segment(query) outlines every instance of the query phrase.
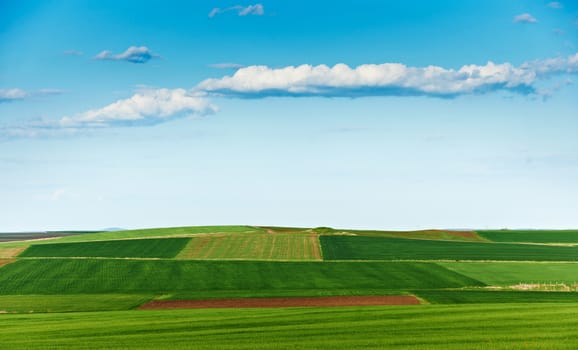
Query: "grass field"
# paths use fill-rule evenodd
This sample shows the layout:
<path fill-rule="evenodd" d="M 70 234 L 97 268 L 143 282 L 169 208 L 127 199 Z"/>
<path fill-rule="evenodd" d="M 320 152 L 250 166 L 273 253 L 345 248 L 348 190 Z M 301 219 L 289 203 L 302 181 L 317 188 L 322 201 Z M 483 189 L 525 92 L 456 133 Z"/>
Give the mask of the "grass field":
<path fill-rule="evenodd" d="M 509 350 L 514 349 L 576 349 L 578 342 L 578 304 L 555 304 L 438 305 L 403 307 L 360 307 L 324 308 L 189 310 L 104 312 L 61 314 L 4 315 L 0 319 L 0 336 L 3 348 L 14 350 L 29 349 L 177 349 L 218 349 L 223 350 L 274 349 L 448 349 L 452 350 L 475 349 Z"/>
<path fill-rule="evenodd" d="M 0 313 L 33 313 L 56 312 L 108 311 L 121 310 L 126 310 L 134 308 L 152 299 L 151 295 L 109 294 L 105 294 L 87 295 L 0 295 Z"/>
<path fill-rule="evenodd" d="M 161 260 L 157 261 L 143 260 L 33 259 L 31 260 L 20 260 L 5 266 L 0 271 L 0 294 L 8 295 L 23 294 L 67 294 L 100 293 L 163 294 L 181 292 L 205 291 L 208 296 L 213 292 L 224 290 L 240 291 L 293 290 L 306 289 L 310 290 L 355 289 L 402 289 L 441 288 L 484 285 L 477 281 L 432 263 L 354 263 L 341 262 L 329 263 L 306 262 L 198 261 Z"/>
<path fill-rule="evenodd" d="M 76 242 L 101 241 L 148 238 L 190 237 L 199 234 L 222 233 L 239 233 L 262 232 L 262 230 L 251 226 L 194 226 L 190 227 L 154 228 L 150 229 L 128 230 L 91 233 L 86 233 L 61 237 L 56 237 L 52 239 L 33 241 L 36 245 L 45 244 Z M 30 244 L 30 242 L 0 242 L 0 248 L 19 247 Z"/>
<path fill-rule="evenodd" d="M 207 235 L 191 238 L 188 244 L 177 257 L 183 259 L 226 260 L 234 259 L 241 260 L 321 260 L 321 253 L 317 235 L 297 233 L 292 234 L 248 233 L 241 234 L 219 234 Z"/>
<path fill-rule="evenodd" d="M 415 295 L 430 303 L 437 304 L 460 304 L 467 303 L 471 304 L 490 303 L 551 303 L 555 302 L 564 303 L 578 303 L 578 293 L 574 292 L 551 292 L 529 291 L 511 291 L 465 290 L 419 290 L 414 292 Z"/>
<path fill-rule="evenodd" d="M 571 284 L 578 283 L 578 264 L 574 263 L 509 263 L 505 262 L 483 263 L 472 262 L 470 263 L 440 263 L 440 265 L 452 270 L 481 281 L 489 285 L 500 286 L 509 286 L 521 283 L 560 283 Z"/>
<path fill-rule="evenodd" d="M 484 231 L 476 231 L 480 236 L 488 240 L 498 242 L 522 242 L 545 243 L 578 243 L 578 230 L 486 230 Z"/>
<path fill-rule="evenodd" d="M 89 234 L 99 232 L 97 231 L 49 231 L 47 232 L 26 232 L 10 233 L 6 233 L 0 232 L 0 243 L 3 242 L 21 241 L 30 240 L 52 238 L 70 236 L 74 235 L 75 236 L 83 234 Z"/>
<path fill-rule="evenodd" d="M 0 267 L 1 267 L 15 261 L 14 259 L 0 259 Z"/>
<path fill-rule="evenodd" d="M 344 348 L 367 349 L 578 349 L 578 262 L 578 247 L 537 244 L 502 243 L 512 240 L 537 243 L 572 243 L 572 230 L 551 235 L 551 231 L 482 232 L 434 230 L 401 232 L 247 226 L 170 228 L 80 234 L 48 240 L 0 243 L 0 348 L 15 349 L 268 349 L 327 349 Z M 175 300 L 252 297 L 365 296 L 415 295 L 428 304 L 409 307 L 351 307 L 264 309 L 218 309 L 146 311 L 133 309 L 153 299 Z"/>
<path fill-rule="evenodd" d="M 456 242 L 436 241 L 375 237 L 347 236 L 321 236 L 320 240 L 325 260 L 489 260 L 534 261 L 578 261 L 578 247 L 552 246 L 523 244 Z"/>
<path fill-rule="evenodd" d="M 480 236 L 475 231 L 463 231 L 441 230 L 428 230 L 406 231 L 384 231 L 362 230 L 336 230 L 336 233 L 343 232 L 358 236 L 377 237 L 385 237 L 396 238 L 413 239 L 432 240 L 455 241 L 484 242 L 488 240 Z"/>
<path fill-rule="evenodd" d="M 68 243 L 32 245 L 19 255 L 19 257 L 105 257 L 128 258 L 170 258 L 174 257 L 185 247 L 188 242 L 189 238 L 167 238 L 165 239 L 157 239 L 123 240 L 90 242 Z"/>

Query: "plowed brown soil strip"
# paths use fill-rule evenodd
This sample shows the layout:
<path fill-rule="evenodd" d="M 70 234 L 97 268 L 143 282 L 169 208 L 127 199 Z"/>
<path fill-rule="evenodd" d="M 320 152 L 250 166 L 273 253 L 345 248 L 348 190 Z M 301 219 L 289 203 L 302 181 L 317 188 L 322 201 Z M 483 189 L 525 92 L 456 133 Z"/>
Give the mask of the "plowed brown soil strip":
<path fill-rule="evenodd" d="M 442 231 L 440 232 L 444 232 L 452 236 L 467 238 L 474 240 L 483 240 L 476 232 L 470 231 Z"/>
<path fill-rule="evenodd" d="M 23 246 L 25 247 L 5 248 L 1 248 L 0 246 L 0 258 L 8 258 L 15 257 L 25 250 L 29 246 Z"/>
<path fill-rule="evenodd" d="M 301 297 L 279 298 L 242 298 L 220 299 L 194 300 L 158 300 L 152 301 L 139 307 L 139 309 L 170 309 L 193 308 L 265 308 L 288 307 L 322 307 L 345 306 L 370 306 L 393 305 L 413 305 L 420 304 L 419 300 L 413 296 L 333 296 L 329 297 Z"/>

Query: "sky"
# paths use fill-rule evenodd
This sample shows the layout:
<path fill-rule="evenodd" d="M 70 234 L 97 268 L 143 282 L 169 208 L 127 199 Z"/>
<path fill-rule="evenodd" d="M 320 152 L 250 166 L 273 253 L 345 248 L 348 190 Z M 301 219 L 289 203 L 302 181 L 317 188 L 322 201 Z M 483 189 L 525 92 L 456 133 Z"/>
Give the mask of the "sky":
<path fill-rule="evenodd" d="M 0 231 L 70 230 L 234 224 L 387 229 L 459 228 L 578 228 L 578 4 L 574 1 L 505 1 L 501 0 L 323 1 L 130 1 L 0 0 Z"/>

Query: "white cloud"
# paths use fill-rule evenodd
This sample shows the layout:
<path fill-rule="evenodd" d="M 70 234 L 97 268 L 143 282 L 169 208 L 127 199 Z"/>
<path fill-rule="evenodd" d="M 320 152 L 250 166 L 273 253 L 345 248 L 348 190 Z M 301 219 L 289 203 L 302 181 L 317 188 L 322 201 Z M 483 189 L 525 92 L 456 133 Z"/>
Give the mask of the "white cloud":
<path fill-rule="evenodd" d="M 13 88 L 11 89 L 0 89 L 0 103 L 5 102 L 9 102 L 21 100 L 32 97 L 37 96 L 51 95 L 60 94 L 64 91 L 56 89 L 44 89 L 29 91 L 17 88 Z"/>
<path fill-rule="evenodd" d="M 47 136 L 71 136 L 81 133 L 85 130 L 90 130 L 114 127 L 147 126 L 154 125 L 185 117 L 196 115 L 205 115 L 215 113 L 219 109 L 207 99 L 202 92 L 194 92 L 183 89 L 149 89 L 140 91 L 129 98 L 120 100 L 103 107 L 91 110 L 72 116 L 49 120 L 43 120 L 20 125 L 0 127 L 0 138 L 27 138 Z"/>
<path fill-rule="evenodd" d="M 555 2 L 551 2 L 547 4 L 547 7 L 554 9 L 562 9 L 563 7 L 563 6 L 560 2 L 554 1 Z"/>
<path fill-rule="evenodd" d="M 412 67 L 400 63 L 366 64 L 352 68 L 344 64 L 337 64 L 332 67 L 325 65 L 305 65 L 274 68 L 263 66 L 250 66 L 239 69 L 231 76 L 204 80 L 192 89 L 155 89 L 144 87 L 131 97 L 119 100 L 106 106 L 63 118 L 36 122 L 9 127 L 0 127 L 0 137 L 32 137 L 56 134 L 62 136 L 73 135 L 84 130 L 112 127 L 147 126 L 154 125 L 189 116 L 210 114 L 218 111 L 218 107 L 211 103 L 209 96 L 221 96 L 233 98 L 263 98 L 275 96 L 304 97 L 308 96 L 352 98 L 370 96 L 421 96 L 449 98 L 470 94 L 483 94 L 504 91 L 547 97 L 571 82 L 568 75 L 578 74 L 578 53 L 570 56 L 527 62 L 517 66 L 507 63 L 498 64 L 490 62 L 484 65 L 465 65 L 458 69 L 443 68 L 438 66 Z M 24 98 L 30 93 L 20 89 L 0 90 L 0 100 Z M 538 83 L 561 75 L 556 84 L 548 88 Z M 37 90 L 37 94 L 55 92 L 52 90 Z"/>
<path fill-rule="evenodd" d="M 0 89 L 0 102 L 7 102 L 11 101 L 24 99 L 25 97 L 29 96 L 29 93 L 21 89 L 15 88 L 11 89 Z"/>
<path fill-rule="evenodd" d="M 262 4 L 257 4 L 253 5 L 250 5 L 244 8 L 240 8 L 239 11 L 239 16 L 254 15 L 264 15 L 264 9 Z"/>
<path fill-rule="evenodd" d="M 225 8 L 213 8 L 208 15 L 210 19 L 216 16 L 216 15 L 231 11 L 237 12 L 238 16 L 242 16 L 253 15 L 259 16 L 264 15 L 264 8 L 262 4 L 257 4 L 253 5 L 244 6 L 238 5 Z"/>
<path fill-rule="evenodd" d="M 560 57 L 543 60 L 539 60 L 522 64 L 521 68 L 529 71 L 533 71 L 538 77 L 542 78 L 546 78 L 550 77 L 554 75 L 565 74 L 578 74 L 578 53 L 567 57 Z"/>
<path fill-rule="evenodd" d="M 513 21 L 516 23 L 537 23 L 538 21 L 537 19 L 528 13 L 524 13 L 514 17 Z"/>
<path fill-rule="evenodd" d="M 291 66 L 280 68 L 272 68 L 265 66 L 250 66 L 237 70 L 235 74 L 217 79 L 208 79 L 197 85 L 196 89 L 215 95 L 235 97 L 255 98 L 273 96 L 314 96 L 337 97 L 386 96 L 414 96 L 451 97 L 466 94 L 485 93 L 502 90 L 524 93 L 533 93 L 536 80 L 558 74 L 578 74 L 578 53 L 576 55 L 526 63 L 516 67 L 509 63 L 497 64 L 489 61 L 486 65 L 466 65 L 456 70 L 436 66 L 418 67 L 410 67 L 399 63 L 367 64 L 352 68 L 344 64 L 337 64 L 332 67 L 325 65 L 314 66 L 310 65 Z"/>
<path fill-rule="evenodd" d="M 132 63 L 146 63 L 151 59 L 160 57 L 150 51 L 147 47 L 143 46 L 139 47 L 131 46 L 124 52 L 120 54 L 114 55 L 110 50 L 105 50 L 96 55 L 93 59 L 101 60 L 126 61 Z"/>
<path fill-rule="evenodd" d="M 127 99 L 120 100 L 104 107 L 87 111 L 71 117 L 64 117 L 57 121 L 56 126 L 64 128 L 96 128 L 122 126 L 133 126 L 154 125 L 174 119 L 190 116 L 196 114 L 203 115 L 217 112 L 217 107 L 211 104 L 209 100 L 205 98 L 201 94 L 188 91 L 184 89 L 158 89 L 156 90 L 146 90 L 138 93 Z"/>
<path fill-rule="evenodd" d="M 235 63 L 226 62 L 224 63 L 219 63 L 211 64 L 208 66 L 212 68 L 223 69 L 238 69 L 244 67 L 244 65 Z"/>

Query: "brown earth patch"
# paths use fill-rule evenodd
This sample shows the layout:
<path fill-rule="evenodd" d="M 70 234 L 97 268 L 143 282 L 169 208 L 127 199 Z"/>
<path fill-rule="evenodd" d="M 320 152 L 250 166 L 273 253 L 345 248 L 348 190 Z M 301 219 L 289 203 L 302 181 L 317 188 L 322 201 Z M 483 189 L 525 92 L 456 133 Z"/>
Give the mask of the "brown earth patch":
<path fill-rule="evenodd" d="M 319 239 L 319 235 L 312 235 L 308 237 L 310 241 L 308 246 L 311 248 L 312 252 L 311 256 L 316 260 L 322 260 L 321 245 Z"/>
<path fill-rule="evenodd" d="M 470 239 L 475 240 L 481 240 L 481 238 L 476 232 L 470 231 L 442 231 L 451 236 L 461 237 Z"/>
<path fill-rule="evenodd" d="M 329 297 L 300 297 L 278 298 L 241 298 L 219 299 L 193 300 L 154 300 L 139 307 L 139 309 L 176 309 L 199 308 L 269 308 L 292 307 L 325 307 L 348 306 L 372 306 L 395 305 L 416 305 L 421 303 L 415 296 L 331 296 Z"/>
<path fill-rule="evenodd" d="M 442 232 L 452 236 L 467 238 L 472 240 L 476 240 L 478 241 L 483 240 L 476 232 L 472 231 L 458 231 L 438 230 L 432 230 L 435 232 Z"/>
<path fill-rule="evenodd" d="M 26 246 L 22 247 L 4 248 L 0 248 L 0 259 L 3 258 L 10 258 L 18 256 L 19 254 L 25 250 L 29 246 Z"/>

